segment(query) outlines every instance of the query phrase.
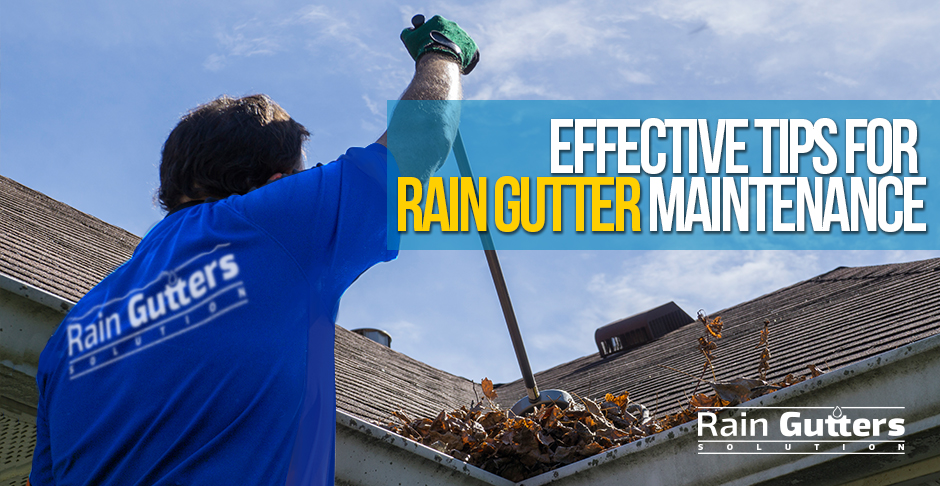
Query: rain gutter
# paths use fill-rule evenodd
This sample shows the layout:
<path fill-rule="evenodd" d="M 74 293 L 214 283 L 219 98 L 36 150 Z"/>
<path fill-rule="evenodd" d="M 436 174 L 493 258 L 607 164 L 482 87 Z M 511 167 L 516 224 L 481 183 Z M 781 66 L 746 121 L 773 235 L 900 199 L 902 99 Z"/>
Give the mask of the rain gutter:
<path fill-rule="evenodd" d="M 887 471 L 917 470 L 920 478 L 940 466 L 940 386 L 935 386 L 940 375 L 940 335 L 936 335 L 833 371 L 717 413 L 716 420 L 731 419 L 739 422 L 745 412 L 768 420 L 767 435 L 757 437 L 767 449 L 795 439 L 781 434 L 782 414 L 814 407 L 831 415 L 837 406 L 848 414 L 885 414 L 903 419 L 904 436 L 894 437 L 883 433 L 876 437 L 855 436 L 832 442 L 819 441 L 819 453 L 756 453 L 755 443 L 731 443 L 738 448 L 734 454 L 699 454 L 702 440 L 712 439 L 706 428 L 699 435 L 699 419 L 518 483 L 514 483 L 337 410 L 337 484 L 362 485 L 395 484 L 448 484 L 522 486 L 590 484 L 594 486 L 632 484 L 661 485 L 694 485 L 709 484 L 740 485 L 813 484 L 824 485 L 882 476 Z M 897 451 L 899 441 L 904 441 L 903 450 Z"/>

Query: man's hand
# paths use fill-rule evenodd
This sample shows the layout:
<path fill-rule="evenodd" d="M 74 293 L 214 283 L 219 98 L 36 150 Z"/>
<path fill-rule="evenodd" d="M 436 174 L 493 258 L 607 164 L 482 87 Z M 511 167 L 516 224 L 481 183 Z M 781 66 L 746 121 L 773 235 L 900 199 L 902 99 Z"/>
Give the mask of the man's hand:
<path fill-rule="evenodd" d="M 416 69 L 414 77 L 402 96 L 391 118 L 388 131 L 376 142 L 387 146 L 398 164 L 401 177 L 415 177 L 426 183 L 430 176 L 440 168 L 450 151 L 459 123 L 459 101 L 462 97 L 460 73 L 466 72 L 462 60 L 458 60 L 452 52 L 441 52 L 434 49 L 426 49 L 417 54 Z M 456 35 L 452 29 L 457 29 L 468 40 L 473 52 L 477 52 L 475 43 L 455 24 L 450 21 L 451 35 Z M 425 32 L 422 28 L 429 26 L 429 22 L 405 31 L 413 33 Z M 465 53 L 462 46 L 461 53 L 473 57 L 470 48 Z M 438 30 L 427 28 L 427 35 Z M 448 22 L 436 16 L 432 19 Z"/>
<path fill-rule="evenodd" d="M 470 36 L 454 22 L 447 20 L 440 16 L 435 16 L 425 23 L 424 16 L 419 14 L 412 19 L 413 27 L 404 29 L 400 37 L 413 59 L 418 60 L 427 52 L 438 52 L 453 56 L 461 66 L 462 74 L 469 74 L 479 61 L 480 54 L 476 44 Z"/>

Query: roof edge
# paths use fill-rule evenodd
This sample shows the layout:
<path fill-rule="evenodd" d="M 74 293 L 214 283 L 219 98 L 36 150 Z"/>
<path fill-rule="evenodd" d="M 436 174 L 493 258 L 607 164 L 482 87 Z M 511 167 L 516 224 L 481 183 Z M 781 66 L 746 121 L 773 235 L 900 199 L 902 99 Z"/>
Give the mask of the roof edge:
<path fill-rule="evenodd" d="M 0 289 L 6 290 L 10 292 L 24 297 L 63 314 L 67 314 L 75 304 L 75 302 L 70 301 L 22 281 L 0 272 Z"/>
<path fill-rule="evenodd" d="M 689 422 L 524 481 L 525 486 L 537 486 L 556 481 L 563 485 L 577 484 L 587 475 L 597 485 L 619 484 L 617 478 L 632 477 L 637 483 L 658 482 L 669 484 L 722 484 L 739 486 L 761 483 L 788 475 L 802 475 L 815 468 L 823 469 L 840 461 L 848 462 L 868 444 L 856 443 L 845 449 L 846 454 L 810 455 L 798 460 L 785 455 L 723 455 L 724 461 L 703 461 L 696 452 L 699 420 Z M 906 433 L 897 439 L 913 438 L 912 443 L 924 442 L 917 437 L 936 433 L 940 428 L 940 416 L 935 413 L 940 404 L 940 391 L 923 389 L 922 383 L 931 382 L 940 372 L 940 333 L 826 373 L 820 376 L 718 412 L 718 416 L 723 418 L 736 417 L 739 409 L 759 410 L 765 407 L 778 408 L 866 404 L 886 408 L 881 402 L 897 405 L 904 401 L 905 415 L 913 420 L 904 423 Z M 921 446 L 916 459 L 920 460 L 940 454 L 940 444 Z M 854 477 L 844 477 L 846 481 L 862 478 L 878 471 L 868 471 L 856 464 L 852 469 Z M 897 459 L 898 466 L 915 459 L 913 455 L 883 456 Z M 675 459 L 680 456 L 688 459 L 677 468 Z M 885 439 L 878 437 L 869 441 L 880 444 Z M 771 434 L 767 439 L 788 439 Z M 866 380 L 865 385 L 859 386 L 860 380 Z"/>
<path fill-rule="evenodd" d="M 442 486 L 455 485 L 478 486 L 488 485 L 501 486 L 512 486 L 516 483 L 471 465 L 431 448 L 374 425 L 337 408 L 336 413 L 336 484 L 356 485 L 361 484 L 423 484 L 427 486 Z M 376 478 L 383 478 L 378 483 Z"/>
<path fill-rule="evenodd" d="M 851 469 L 853 476 L 842 479 L 855 480 L 879 472 L 873 461 L 859 465 L 855 460 L 867 451 L 868 442 L 883 444 L 884 438 L 874 437 L 864 443 L 845 440 L 850 446 L 841 454 L 798 456 L 774 455 L 723 456 L 728 461 L 710 461 L 697 454 L 699 422 L 695 420 L 517 483 L 512 482 L 337 410 L 337 484 L 371 484 L 367 476 L 393 474 L 406 485 L 417 479 L 429 485 L 459 485 L 536 486 L 552 483 L 577 485 L 588 479 L 599 485 L 620 485 L 624 477 L 634 478 L 639 484 L 652 482 L 691 485 L 704 483 L 742 486 L 788 477 L 804 478 L 816 474 L 827 480 L 826 472 Z M 939 334 L 897 348 L 719 412 L 721 418 L 737 417 L 741 408 L 750 410 L 840 406 L 875 405 L 879 408 L 904 408 L 906 417 L 904 438 L 919 446 L 917 452 L 891 456 L 892 462 L 889 468 L 940 455 L 940 443 L 923 447 L 923 438 L 937 433 L 940 428 L 940 416 L 935 412 L 940 403 L 940 389 L 924 390 L 921 384 L 940 374 L 940 338 Z M 687 459 L 677 468 L 676 457 Z M 787 439 L 770 435 L 767 439 Z"/>

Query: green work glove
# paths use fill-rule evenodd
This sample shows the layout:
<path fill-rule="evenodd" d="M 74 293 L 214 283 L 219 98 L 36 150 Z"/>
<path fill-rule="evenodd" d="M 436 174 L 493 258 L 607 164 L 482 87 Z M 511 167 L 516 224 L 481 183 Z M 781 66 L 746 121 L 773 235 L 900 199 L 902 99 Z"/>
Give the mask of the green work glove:
<path fill-rule="evenodd" d="M 414 27 L 404 29 L 401 34 L 401 39 L 411 56 L 416 62 L 424 53 L 431 51 L 454 55 L 461 67 L 461 73 L 466 74 L 471 72 L 479 60 L 480 55 L 477 46 L 471 37 L 453 21 L 449 21 L 438 15 L 425 22 L 423 15 L 416 15 L 412 20 Z"/>

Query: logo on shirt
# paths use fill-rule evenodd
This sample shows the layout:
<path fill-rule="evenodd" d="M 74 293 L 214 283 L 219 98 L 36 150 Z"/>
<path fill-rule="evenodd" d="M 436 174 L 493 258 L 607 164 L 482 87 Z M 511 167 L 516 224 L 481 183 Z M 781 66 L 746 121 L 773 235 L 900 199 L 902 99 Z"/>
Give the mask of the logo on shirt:
<path fill-rule="evenodd" d="M 178 267 L 161 273 L 157 278 L 142 287 L 97 306 L 80 316 L 68 317 L 64 323 L 68 350 L 70 379 L 75 379 L 206 324 L 249 302 L 243 281 L 239 279 L 239 268 L 234 254 L 224 251 L 230 244 L 222 244 L 210 251 L 196 256 Z"/>

